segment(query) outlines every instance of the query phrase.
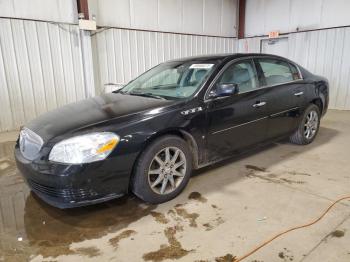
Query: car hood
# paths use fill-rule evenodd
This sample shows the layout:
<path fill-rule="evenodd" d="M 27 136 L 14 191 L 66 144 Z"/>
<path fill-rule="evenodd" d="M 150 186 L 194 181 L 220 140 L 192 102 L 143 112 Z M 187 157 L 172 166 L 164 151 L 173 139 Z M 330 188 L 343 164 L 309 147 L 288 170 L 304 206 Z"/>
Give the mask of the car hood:
<path fill-rule="evenodd" d="M 145 116 L 153 115 L 163 111 L 164 108 L 176 103 L 174 100 L 167 100 L 145 97 L 136 96 L 114 93 L 110 93 L 104 95 L 98 96 L 67 105 L 43 114 L 26 125 L 31 130 L 37 134 L 45 141 L 47 141 L 54 137 L 70 132 L 107 121 L 112 120 L 117 120 L 121 118 L 125 119 L 125 116 L 133 116 L 137 115 L 141 118 Z"/>

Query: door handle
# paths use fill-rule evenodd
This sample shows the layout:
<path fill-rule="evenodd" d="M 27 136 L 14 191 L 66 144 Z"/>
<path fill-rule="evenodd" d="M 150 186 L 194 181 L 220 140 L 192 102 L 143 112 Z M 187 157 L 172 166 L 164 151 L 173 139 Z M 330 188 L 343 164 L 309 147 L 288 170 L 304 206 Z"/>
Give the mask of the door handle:
<path fill-rule="evenodd" d="M 305 93 L 301 91 L 301 92 L 294 93 L 295 96 L 300 96 L 304 94 Z"/>
<path fill-rule="evenodd" d="M 254 106 L 252 107 L 256 108 L 261 107 L 266 105 L 266 102 L 258 102 L 252 105 Z"/>

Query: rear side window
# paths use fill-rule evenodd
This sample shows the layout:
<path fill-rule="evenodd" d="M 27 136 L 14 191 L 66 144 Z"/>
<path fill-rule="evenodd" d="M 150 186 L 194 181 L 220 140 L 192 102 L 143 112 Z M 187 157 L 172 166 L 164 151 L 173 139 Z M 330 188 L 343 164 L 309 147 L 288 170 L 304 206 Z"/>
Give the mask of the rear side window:
<path fill-rule="evenodd" d="M 258 63 L 260 64 L 262 70 L 266 81 L 266 85 L 272 85 L 281 84 L 295 80 L 296 75 L 293 74 L 290 64 L 286 62 L 281 60 L 275 59 L 265 58 L 267 59 L 258 59 Z M 300 79 L 299 74 L 297 74 L 299 78 L 296 79 Z M 295 68 L 296 72 L 298 73 L 297 69 Z"/>

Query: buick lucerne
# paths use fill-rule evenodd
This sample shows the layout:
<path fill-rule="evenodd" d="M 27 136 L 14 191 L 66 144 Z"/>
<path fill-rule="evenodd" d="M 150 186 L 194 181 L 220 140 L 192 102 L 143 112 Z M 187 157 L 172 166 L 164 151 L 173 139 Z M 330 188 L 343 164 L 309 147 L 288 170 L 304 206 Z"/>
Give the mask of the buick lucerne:
<path fill-rule="evenodd" d="M 49 204 L 62 208 L 88 205 L 119 197 L 131 192 L 148 203 L 161 203 L 176 197 L 184 188 L 189 181 L 192 170 L 205 166 L 270 142 L 289 137 L 292 143 L 303 145 L 311 143 L 318 133 L 321 117 L 327 112 L 329 92 L 328 81 L 324 78 L 313 74 L 292 61 L 275 55 L 257 54 L 228 54 L 185 58 L 162 63 L 133 80 L 119 90 L 70 104 L 41 115 L 23 127 L 15 147 L 15 155 L 18 168 L 33 192 Z"/>

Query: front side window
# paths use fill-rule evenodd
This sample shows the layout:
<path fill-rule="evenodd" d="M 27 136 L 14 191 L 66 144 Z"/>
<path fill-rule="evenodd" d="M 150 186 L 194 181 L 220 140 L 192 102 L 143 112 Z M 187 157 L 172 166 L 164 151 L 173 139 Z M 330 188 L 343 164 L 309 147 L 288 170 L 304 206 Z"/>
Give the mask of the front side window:
<path fill-rule="evenodd" d="M 118 92 L 131 95 L 150 96 L 159 97 L 169 99 L 178 99 L 190 97 L 192 95 L 197 91 L 209 76 L 214 69 L 216 64 L 214 63 L 178 62 L 166 62 L 168 63 L 161 64 L 153 68 L 132 81 Z"/>
<path fill-rule="evenodd" d="M 238 62 L 228 67 L 220 77 L 218 81 L 219 84 L 226 83 L 224 84 L 230 83 L 237 84 L 239 89 L 239 93 L 242 93 L 253 90 L 257 88 L 258 88 L 258 79 L 255 70 L 251 61 L 241 61 L 243 62 Z"/>
<path fill-rule="evenodd" d="M 286 62 L 281 60 L 275 59 L 266 58 L 262 59 L 258 59 L 258 63 L 260 64 L 262 70 L 266 81 L 266 85 L 272 85 L 281 84 L 295 80 L 295 75 L 292 73 L 290 65 Z"/>

